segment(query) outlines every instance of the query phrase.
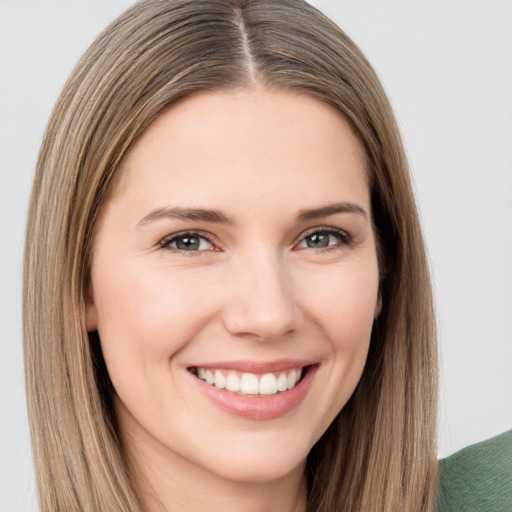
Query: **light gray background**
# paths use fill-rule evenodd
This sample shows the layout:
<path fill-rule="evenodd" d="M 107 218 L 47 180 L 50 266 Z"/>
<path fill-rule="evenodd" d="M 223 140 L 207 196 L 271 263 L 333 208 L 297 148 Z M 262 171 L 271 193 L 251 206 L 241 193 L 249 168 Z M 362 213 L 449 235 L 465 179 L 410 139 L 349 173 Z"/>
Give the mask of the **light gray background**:
<path fill-rule="evenodd" d="M 311 2 L 335 19 L 357 42 L 377 69 L 394 104 L 409 154 L 432 265 L 440 330 L 441 378 L 439 453 L 442 457 L 466 445 L 512 428 L 512 2 L 503 0 L 456 1 L 366 0 L 317 0 Z M 104 26 L 134 1 L 130 0 L 47 0 L 43 1 L 0 0 L 0 511 L 7 512 L 36 510 L 23 387 L 20 306 L 22 248 L 26 207 L 34 165 L 44 126 L 60 89 L 79 56 Z"/>

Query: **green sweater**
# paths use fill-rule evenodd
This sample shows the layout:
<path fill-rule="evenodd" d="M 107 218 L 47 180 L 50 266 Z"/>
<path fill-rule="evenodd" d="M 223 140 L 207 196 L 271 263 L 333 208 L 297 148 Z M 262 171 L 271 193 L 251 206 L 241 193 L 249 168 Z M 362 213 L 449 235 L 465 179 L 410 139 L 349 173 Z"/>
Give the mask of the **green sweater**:
<path fill-rule="evenodd" d="M 439 490 L 439 512 L 512 512 L 512 430 L 488 440 L 468 447 L 440 461 Z"/>

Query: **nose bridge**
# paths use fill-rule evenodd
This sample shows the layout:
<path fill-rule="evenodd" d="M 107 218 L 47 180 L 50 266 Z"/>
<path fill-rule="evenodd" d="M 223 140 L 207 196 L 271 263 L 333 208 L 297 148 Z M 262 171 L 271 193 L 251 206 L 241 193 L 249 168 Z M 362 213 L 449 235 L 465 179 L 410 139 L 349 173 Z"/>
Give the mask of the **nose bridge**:
<path fill-rule="evenodd" d="M 293 293 L 293 285 L 290 274 L 283 260 L 276 251 L 262 249 L 239 258 L 233 268 L 232 287 L 225 314 L 225 322 L 228 329 L 232 334 L 248 336 L 253 336 L 260 339 L 271 339 L 283 335 L 296 329 L 300 320 L 300 312 Z"/>

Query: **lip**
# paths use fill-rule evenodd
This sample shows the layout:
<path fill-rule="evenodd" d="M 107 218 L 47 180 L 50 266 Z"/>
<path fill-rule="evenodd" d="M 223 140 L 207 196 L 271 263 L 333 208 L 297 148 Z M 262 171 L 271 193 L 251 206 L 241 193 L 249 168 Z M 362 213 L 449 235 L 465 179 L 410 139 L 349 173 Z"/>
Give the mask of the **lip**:
<path fill-rule="evenodd" d="M 190 374 L 203 394 L 217 406 L 228 413 L 250 420 L 259 421 L 275 419 L 285 415 L 299 405 L 303 400 L 308 392 L 319 365 L 313 363 L 305 364 L 296 360 L 284 360 L 271 363 L 250 362 L 246 361 L 218 363 L 201 366 L 203 368 L 213 368 L 256 373 L 266 373 L 282 371 L 290 368 L 307 367 L 305 374 L 301 380 L 292 389 L 269 396 L 256 395 L 248 396 L 240 395 L 208 384 L 191 373 Z"/>
<path fill-rule="evenodd" d="M 272 373 L 314 365 L 316 361 L 309 360 L 287 359 L 281 359 L 283 360 L 269 361 L 251 361 L 247 360 L 233 361 L 221 361 L 212 363 L 198 364 L 192 366 L 197 368 L 212 369 L 220 369 L 257 374 Z"/>

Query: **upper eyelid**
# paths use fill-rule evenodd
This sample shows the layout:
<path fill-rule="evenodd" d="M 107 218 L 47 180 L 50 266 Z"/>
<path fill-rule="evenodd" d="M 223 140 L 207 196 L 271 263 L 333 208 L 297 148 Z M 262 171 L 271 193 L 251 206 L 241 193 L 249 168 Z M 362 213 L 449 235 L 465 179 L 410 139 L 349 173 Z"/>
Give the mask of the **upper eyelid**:
<path fill-rule="evenodd" d="M 343 229 L 331 226 L 314 226 L 316 227 L 309 228 L 306 230 L 302 232 L 300 236 L 304 237 L 317 232 L 331 232 L 335 233 L 346 234 L 348 237 L 348 233 L 344 230 Z"/>
<path fill-rule="evenodd" d="M 307 230 L 301 233 L 297 239 L 297 243 L 301 242 L 306 237 L 318 232 L 322 232 L 332 234 L 336 234 L 340 236 L 351 240 L 352 238 L 349 232 L 343 229 L 334 227 L 324 226 L 320 226 L 318 227 L 314 227 Z"/>

